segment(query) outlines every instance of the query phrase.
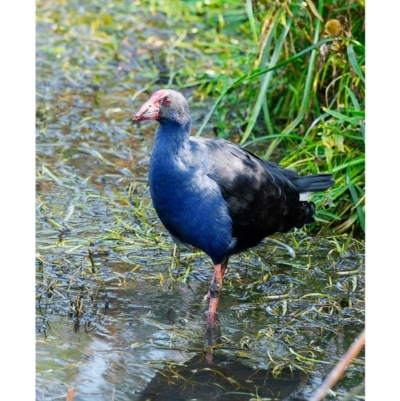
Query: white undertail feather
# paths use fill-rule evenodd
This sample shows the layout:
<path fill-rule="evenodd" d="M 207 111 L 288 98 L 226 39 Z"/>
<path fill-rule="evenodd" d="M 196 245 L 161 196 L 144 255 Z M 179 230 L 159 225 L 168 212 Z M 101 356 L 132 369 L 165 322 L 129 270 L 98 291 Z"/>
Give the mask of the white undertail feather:
<path fill-rule="evenodd" d="M 300 201 L 306 201 L 310 198 L 311 192 L 303 192 L 305 193 L 300 193 Z"/>

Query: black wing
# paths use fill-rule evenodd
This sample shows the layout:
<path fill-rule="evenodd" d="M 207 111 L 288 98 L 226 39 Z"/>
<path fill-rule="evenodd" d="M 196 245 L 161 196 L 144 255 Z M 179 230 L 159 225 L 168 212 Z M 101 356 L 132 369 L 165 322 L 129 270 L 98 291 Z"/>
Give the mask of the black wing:
<path fill-rule="evenodd" d="M 334 182 L 331 175 L 327 174 L 299 177 L 295 171 L 284 169 L 272 162 L 263 160 L 247 150 L 222 139 L 195 138 L 196 142 L 207 149 L 208 158 L 203 163 L 207 175 L 219 185 L 222 195 L 227 204 L 228 212 L 233 222 L 233 231 L 232 236 L 237 239 L 235 253 L 254 246 L 267 236 L 277 232 L 286 232 L 295 227 L 299 228 L 306 224 L 314 221 L 312 216 L 315 211 L 315 206 L 312 202 L 300 201 L 300 194 L 310 192 L 324 190 L 330 187 Z"/>

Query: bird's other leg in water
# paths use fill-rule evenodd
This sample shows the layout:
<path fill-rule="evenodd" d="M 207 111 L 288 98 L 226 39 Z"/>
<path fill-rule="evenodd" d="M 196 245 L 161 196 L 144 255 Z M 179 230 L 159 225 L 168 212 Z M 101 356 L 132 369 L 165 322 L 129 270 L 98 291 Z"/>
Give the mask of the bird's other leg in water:
<path fill-rule="evenodd" d="M 227 270 L 228 259 L 223 262 L 214 266 L 214 273 L 208 293 L 206 297 L 208 304 L 208 317 L 207 322 L 210 327 L 214 327 L 216 322 L 216 314 L 220 293 L 222 286 L 224 277 Z"/>
<path fill-rule="evenodd" d="M 206 351 L 205 358 L 208 363 L 212 363 L 215 350 L 216 346 L 221 343 L 221 327 L 219 323 L 217 314 L 213 314 L 211 320 L 212 318 L 212 324 L 209 318 L 207 322 L 207 327 L 205 335 L 206 345 Z"/>

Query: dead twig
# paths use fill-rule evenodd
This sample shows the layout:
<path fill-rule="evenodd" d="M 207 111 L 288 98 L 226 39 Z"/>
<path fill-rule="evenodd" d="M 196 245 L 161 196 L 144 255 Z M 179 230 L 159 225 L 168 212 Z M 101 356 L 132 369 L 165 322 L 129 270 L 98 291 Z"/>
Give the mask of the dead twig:
<path fill-rule="evenodd" d="M 323 399 L 329 389 L 333 387 L 342 375 L 345 370 L 350 364 L 352 360 L 356 357 L 364 346 L 365 342 L 365 328 L 353 343 L 346 353 L 335 367 L 330 373 L 321 386 L 309 401 L 319 401 Z"/>

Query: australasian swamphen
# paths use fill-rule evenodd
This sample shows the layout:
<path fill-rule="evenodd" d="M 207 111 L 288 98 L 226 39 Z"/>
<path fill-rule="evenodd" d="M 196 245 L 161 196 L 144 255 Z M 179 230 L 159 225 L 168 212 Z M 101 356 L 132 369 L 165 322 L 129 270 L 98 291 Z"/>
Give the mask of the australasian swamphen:
<path fill-rule="evenodd" d="M 195 137 L 190 136 L 191 124 L 191 116 L 188 104 L 183 95 L 171 89 L 162 89 L 155 92 L 146 103 L 142 105 L 133 117 L 136 121 L 155 120 L 159 122 L 149 167 L 149 182 L 152 201 L 159 218 L 171 235 L 175 242 L 195 246 L 210 256 L 214 264 L 215 272 L 207 295 L 209 306 L 209 317 L 216 313 L 220 291 L 230 256 L 255 246 L 264 238 L 276 232 L 286 232 L 294 227 L 301 228 L 304 224 L 312 223 L 316 205 L 307 200 L 312 192 L 323 191 L 335 184 L 330 174 L 322 174 L 299 176 L 294 171 L 282 168 L 272 162 L 261 159 L 246 149 L 222 139 Z"/>

